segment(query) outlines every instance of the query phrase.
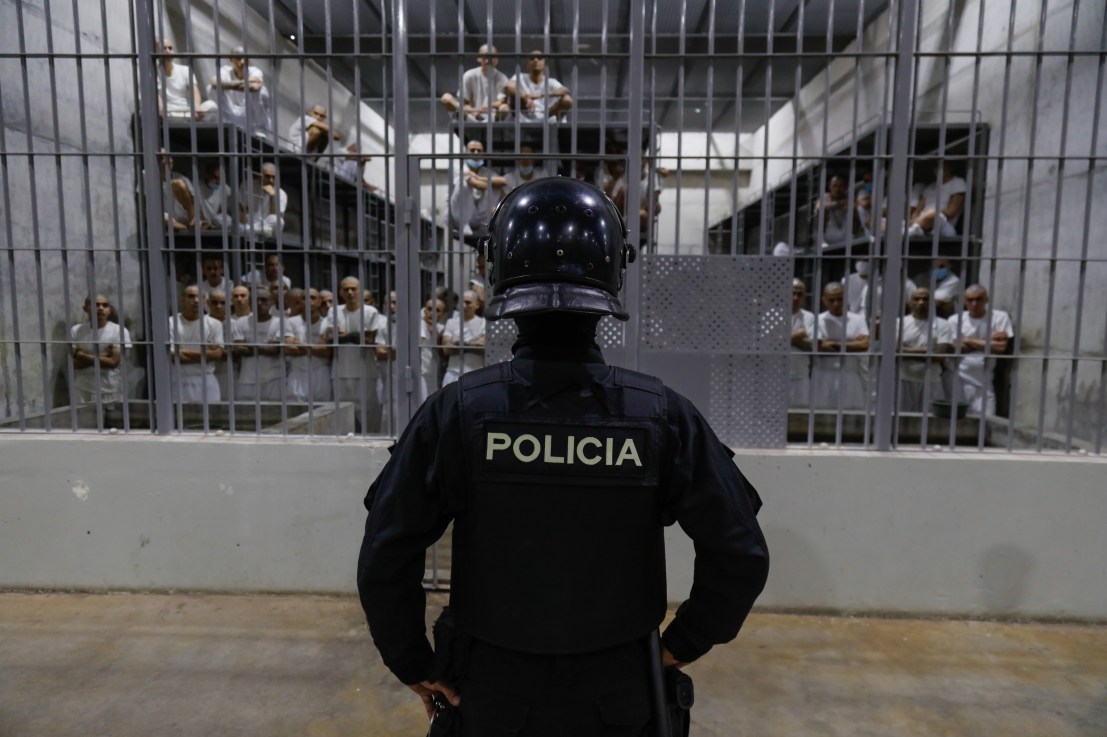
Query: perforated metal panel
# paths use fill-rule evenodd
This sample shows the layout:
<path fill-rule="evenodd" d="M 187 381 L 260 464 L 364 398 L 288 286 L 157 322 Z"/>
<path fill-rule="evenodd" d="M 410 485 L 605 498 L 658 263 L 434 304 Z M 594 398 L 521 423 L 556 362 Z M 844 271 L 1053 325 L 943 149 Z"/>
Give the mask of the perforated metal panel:
<path fill-rule="evenodd" d="M 787 361 L 790 339 L 790 293 L 793 270 L 792 259 L 772 257 L 719 256 L 670 256 L 652 255 L 644 257 L 641 314 L 641 369 L 657 375 L 696 404 L 722 440 L 732 447 L 783 447 L 786 443 L 789 377 Z"/>
<path fill-rule="evenodd" d="M 721 439 L 732 447 L 782 447 L 786 444 L 791 283 L 794 263 L 786 258 L 746 256 L 670 256 L 648 255 L 641 259 L 641 345 L 638 369 L 657 376 L 698 406 Z M 608 364 L 624 365 L 626 324 L 607 316 L 598 323 L 597 338 Z M 487 324 L 487 362 L 492 363 L 510 359 L 517 331 L 512 319 Z"/>
<path fill-rule="evenodd" d="M 689 351 L 699 353 L 758 353 L 788 349 L 792 260 L 774 257 L 713 256 L 672 256 L 650 255 L 642 260 L 643 277 L 641 338 L 643 350 Z"/>
<path fill-rule="evenodd" d="M 514 320 L 507 319 L 487 323 L 486 332 L 486 360 L 488 364 L 496 363 L 511 359 L 511 347 L 518 335 Z M 611 317 L 603 317 L 597 327 L 597 342 L 603 353 L 607 363 L 623 365 L 625 331 L 624 323 Z"/>
<path fill-rule="evenodd" d="M 518 335 L 514 320 L 506 319 L 486 322 L 486 364 L 490 365 L 511 359 L 511 347 Z"/>

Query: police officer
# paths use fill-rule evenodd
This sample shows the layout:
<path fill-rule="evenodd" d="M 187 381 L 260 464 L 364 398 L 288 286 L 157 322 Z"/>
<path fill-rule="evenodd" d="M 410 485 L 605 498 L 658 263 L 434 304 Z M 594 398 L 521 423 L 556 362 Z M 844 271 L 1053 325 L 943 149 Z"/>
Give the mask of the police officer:
<path fill-rule="evenodd" d="M 493 295 L 485 310 L 486 319 L 514 318 L 519 334 L 511 361 L 475 370 L 429 398 L 412 419 L 365 499 L 369 512 L 358 568 L 359 592 L 371 634 L 386 666 L 425 701 L 430 715 L 435 691 L 459 707 L 461 735 L 652 735 L 647 640 L 666 616 L 663 528 L 677 521 L 696 544 L 695 578 L 691 592 L 662 636 L 665 666 L 688 664 L 735 637 L 767 578 L 767 546 L 755 517 L 761 501 L 697 409 L 656 378 L 605 364 L 594 335 L 600 316 L 628 317 L 618 298 L 628 262 L 634 258 L 620 213 L 599 189 L 574 179 L 548 178 L 521 185 L 502 201 L 490 222 L 485 247 Z M 454 522 L 449 620 L 436 625 L 437 658 L 425 634 L 424 554 Z M 456 634 L 439 638 L 449 624 Z"/>

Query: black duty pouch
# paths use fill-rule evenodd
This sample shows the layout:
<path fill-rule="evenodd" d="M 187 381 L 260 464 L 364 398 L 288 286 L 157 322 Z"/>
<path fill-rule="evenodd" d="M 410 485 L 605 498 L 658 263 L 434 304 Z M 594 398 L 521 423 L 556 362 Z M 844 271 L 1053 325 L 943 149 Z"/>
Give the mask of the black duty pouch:
<path fill-rule="evenodd" d="M 433 635 L 435 656 L 433 669 L 430 675 L 430 681 L 444 683 L 455 688 L 465 675 L 466 671 L 471 640 L 469 636 L 457 630 L 450 608 L 446 606 L 433 626 Z"/>
<path fill-rule="evenodd" d="M 688 737 L 690 728 L 690 711 L 694 703 L 694 691 L 692 678 L 676 667 L 665 668 L 664 677 L 667 703 L 669 711 L 672 737 Z"/>
<path fill-rule="evenodd" d="M 435 657 L 433 669 L 430 675 L 430 681 L 437 683 L 443 683 L 455 688 L 465 674 L 468 658 L 470 638 L 457 630 L 449 607 L 445 607 L 433 627 L 433 633 Z M 458 737 L 461 733 L 459 710 L 451 704 L 442 694 L 434 693 L 433 698 L 434 709 L 427 737 Z"/>

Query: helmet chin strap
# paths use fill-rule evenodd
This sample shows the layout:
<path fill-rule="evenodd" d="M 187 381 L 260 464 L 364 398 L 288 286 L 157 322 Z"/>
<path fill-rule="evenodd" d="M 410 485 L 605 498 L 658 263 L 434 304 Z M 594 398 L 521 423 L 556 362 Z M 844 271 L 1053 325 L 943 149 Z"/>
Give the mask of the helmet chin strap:
<path fill-rule="evenodd" d="M 631 244 L 624 241 L 624 247 L 622 252 L 622 256 L 619 281 L 618 290 L 621 292 L 625 282 L 625 277 L 628 265 L 635 262 L 637 253 L 636 248 Z"/>

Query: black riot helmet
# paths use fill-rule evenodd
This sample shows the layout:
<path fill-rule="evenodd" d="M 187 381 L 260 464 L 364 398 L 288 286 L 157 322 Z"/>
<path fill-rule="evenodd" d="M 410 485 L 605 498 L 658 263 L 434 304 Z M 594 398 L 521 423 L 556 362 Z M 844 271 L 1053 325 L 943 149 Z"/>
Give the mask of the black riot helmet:
<path fill-rule="evenodd" d="M 489 235 L 482 241 L 493 295 L 485 309 L 484 318 L 491 320 L 522 315 L 560 311 L 599 315 L 611 315 L 623 321 L 629 318 L 618 298 L 628 263 L 633 262 L 635 251 L 626 241 L 626 226 L 615 204 L 596 186 L 574 179 L 552 176 L 526 183 L 511 191 L 497 207 L 488 225 Z"/>

